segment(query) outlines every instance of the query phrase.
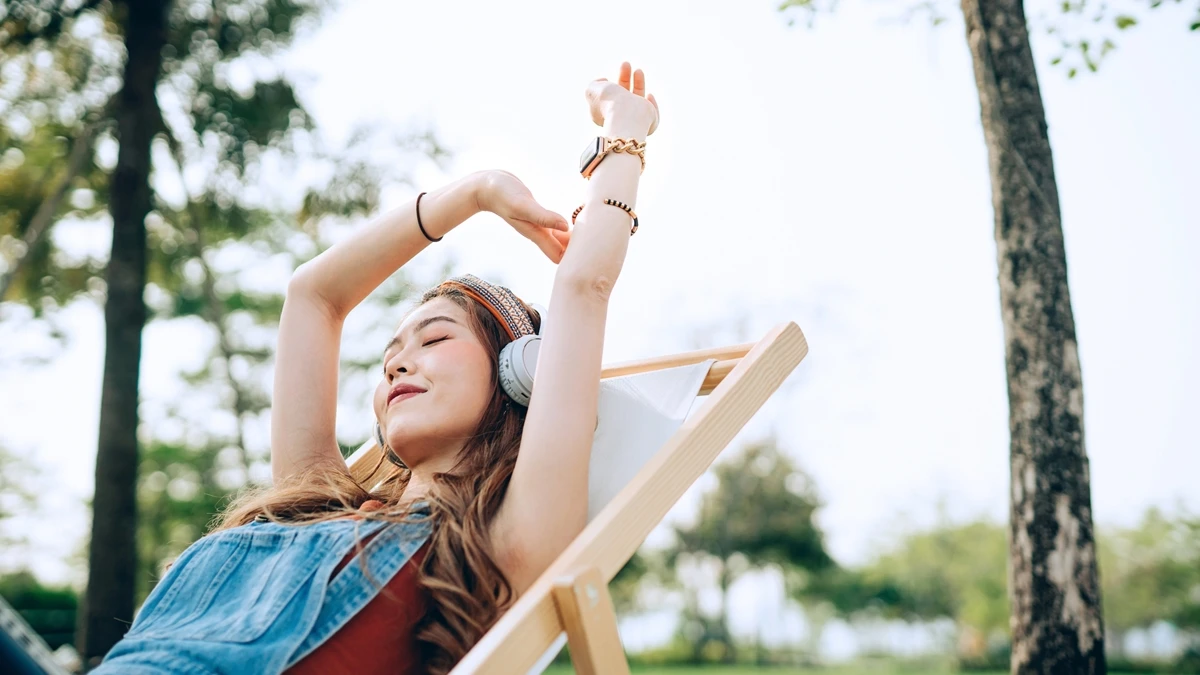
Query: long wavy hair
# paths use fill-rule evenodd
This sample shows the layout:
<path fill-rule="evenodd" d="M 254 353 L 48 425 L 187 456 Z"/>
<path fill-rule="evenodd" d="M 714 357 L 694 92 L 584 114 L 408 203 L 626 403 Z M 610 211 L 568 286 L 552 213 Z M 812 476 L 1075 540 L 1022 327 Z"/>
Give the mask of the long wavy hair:
<path fill-rule="evenodd" d="M 437 287 L 425 293 L 419 304 L 444 296 L 466 310 L 471 328 L 492 355 L 493 395 L 451 472 L 434 474 L 431 489 L 421 499 L 429 503 L 433 528 L 418 578 L 428 601 L 427 612 L 418 624 L 416 636 L 425 668 L 434 675 L 448 672 L 483 635 L 515 599 L 515 593 L 497 563 L 489 526 L 504 499 L 516 462 L 526 409 L 512 402 L 498 384 L 498 354 L 509 338 L 499 323 L 483 306 L 452 287 Z M 246 493 L 229 505 L 216 519 L 216 530 L 245 525 L 259 516 L 291 524 L 307 524 L 343 517 L 371 499 L 383 502 L 386 508 L 362 515 L 400 523 L 413 518 L 401 504 L 411 475 L 408 469 L 398 467 L 377 486 L 361 485 L 342 467 L 319 466 L 301 472 L 276 486 Z M 537 329 L 541 320 L 536 311 L 525 306 Z"/>

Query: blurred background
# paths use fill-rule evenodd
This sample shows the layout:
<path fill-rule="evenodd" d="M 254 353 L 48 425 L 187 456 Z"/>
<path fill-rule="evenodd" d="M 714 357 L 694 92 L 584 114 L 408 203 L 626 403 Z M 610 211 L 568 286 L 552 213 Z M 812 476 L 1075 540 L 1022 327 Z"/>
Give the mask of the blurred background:
<path fill-rule="evenodd" d="M 137 520 L 115 515 L 109 531 L 135 533 L 136 603 L 148 593 L 164 565 L 204 532 L 214 513 L 243 486 L 266 481 L 274 333 L 289 273 L 371 216 L 476 169 L 503 168 L 521 177 L 544 205 L 568 215 L 582 197 L 577 155 L 594 132 L 582 90 L 626 60 L 645 70 L 663 122 L 650 141 L 637 209 L 642 224 L 611 302 L 605 357 L 610 362 L 759 339 L 772 325 L 795 320 L 807 334 L 811 354 L 612 583 L 629 658 L 640 668 L 724 663 L 729 673 L 767 666 L 852 672 L 1008 670 L 1008 408 L 988 160 L 961 10 L 951 2 L 635 2 L 418 3 L 383 0 L 174 0 L 157 71 L 143 80 L 158 110 L 147 155 L 120 162 L 114 99 L 126 77 L 125 2 L 3 2 L 0 15 L 0 592 L 69 667 L 75 663 L 79 598 L 87 583 L 97 450 L 123 423 L 136 443 Z M 1200 179 L 1200 16 L 1196 2 L 1028 2 L 1026 10 L 1054 154 L 1084 387 L 1086 438 L 1110 666 L 1114 668 L 1200 673 L 1200 446 L 1194 428 L 1200 404 L 1200 219 L 1194 206 Z M 348 451 L 367 440 L 377 356 L 410 301 L 447 275 L 470 272 L 508 285 L 527 301 L 547 302 L 555 267 L 499 219 L 481 214 L 420 256 L 356 310 L 344 332 L 338 439 Z M 107 283 L 116 211 L 147 206 L 142 251 L 148 276 L 120 296 L 145 300 L 145 323 Z M 101 398 L 137 411 L 102 431 Z M 126 191 L 136 167 L 148 172 L 149 194 Z"/>

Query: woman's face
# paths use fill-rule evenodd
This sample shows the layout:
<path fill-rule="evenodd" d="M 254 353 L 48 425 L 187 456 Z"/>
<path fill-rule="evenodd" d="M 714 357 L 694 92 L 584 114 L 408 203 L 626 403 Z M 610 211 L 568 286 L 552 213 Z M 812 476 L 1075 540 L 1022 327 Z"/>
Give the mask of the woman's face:
<path fill-rule="evenodd" d="M 388 444 L 408 466 L 415 467 L 432 459 L 454 460 L 440 455 L 458 451 L 467 437 L 474 433 L 493 394 L 492 357 L 470 326 L 468 313 L 448 298 L 439 297 L 423 304 L 406 317 L 384 353 L 384 376 L 375 390 L 374 409 Z"/>

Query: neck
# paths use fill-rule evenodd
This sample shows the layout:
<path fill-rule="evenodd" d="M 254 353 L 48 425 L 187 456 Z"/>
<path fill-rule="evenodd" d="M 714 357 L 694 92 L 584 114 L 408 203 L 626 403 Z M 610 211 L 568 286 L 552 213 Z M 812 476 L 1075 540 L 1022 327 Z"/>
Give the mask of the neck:
<path fill-rule="evenodd" d="M 432 455 L 429 459 L 409 466 L 410 470 L 410 478 L 404 492 L 404 501 L 414 501 L 425 497 L 433 487 L 435 474 L 448 473 L 452 470 L 457 462 L 457 458 L 462 448 L 457 446 Z"/>

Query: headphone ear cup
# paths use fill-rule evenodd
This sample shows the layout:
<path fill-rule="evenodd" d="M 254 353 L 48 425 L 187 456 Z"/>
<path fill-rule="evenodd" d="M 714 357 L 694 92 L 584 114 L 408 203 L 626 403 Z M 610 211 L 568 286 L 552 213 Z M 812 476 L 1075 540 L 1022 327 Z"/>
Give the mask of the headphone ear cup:
<path fill-rule="evenodd" d="M 529 306 L 538 316 L 539 328 L 537 334 L 542 335 L 544 331 L 547 313 L 547 309 L 543 305 L 536 303 L 530 303 Z"/>
<path fill-rule="evenodd" d="M 505 345 L 499 356 L 498 377 L 502 389 L 514 401 L 523 406 L 528 406 L 531 399 L 534 376 L 541 338 L 536 335 L 525 335 Z"/>

